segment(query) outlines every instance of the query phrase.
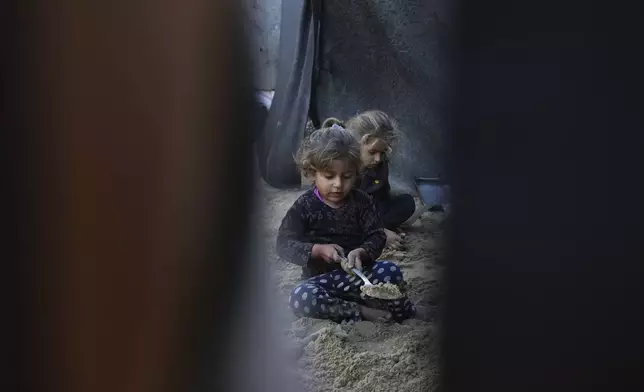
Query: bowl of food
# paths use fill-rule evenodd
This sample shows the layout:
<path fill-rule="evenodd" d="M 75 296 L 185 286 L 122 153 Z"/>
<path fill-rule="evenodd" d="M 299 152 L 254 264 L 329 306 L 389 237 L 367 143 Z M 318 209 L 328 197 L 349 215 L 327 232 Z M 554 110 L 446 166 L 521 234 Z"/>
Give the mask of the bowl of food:
<path fill-rule="evenodd" d="M 366 306 L 376 309 L 384 310 L 390 312 L 394 321 L 401 321 L 404 319 L 403 314 L 404 305 L 407 300 L 406 293 L 406 285 L 403 281 L 400 285 L 396 285 L 388 282 L 369 285 L 364 285 L 360 287 L 362 298 Z"/>

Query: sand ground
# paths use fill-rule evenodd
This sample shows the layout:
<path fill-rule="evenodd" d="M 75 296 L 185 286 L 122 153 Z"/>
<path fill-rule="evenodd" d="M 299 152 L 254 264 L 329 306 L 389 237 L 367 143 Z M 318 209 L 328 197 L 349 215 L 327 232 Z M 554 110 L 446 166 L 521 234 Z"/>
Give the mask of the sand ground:
<path fill-rule="evenodd" d="M 288 316 L 284 333 L 292 344 L 293 373 L 308 391 L 335 391 L 339 390 L 361 392 L 398 391 L 432 391 L 437 390 L 439 349 L 439 329 L 436 321 L 407 320 L 401 324 L 383 324 L 364 321 L 353 325 L 337 324 L 326 320 L 298 319 L 289 312 L 285 312 Z M 410 285 L 409 295 L 419 308 L 435 312 L 440 302 L 440 279 L 443 268 L 443 232 L 441 228 L 442 214 L 427 212 L 406 233 L 405 249 L 401 251 L 385 251 L 380 258 L 396 262 L 401 268 L 405 278 Z M 275 239 L 281 221 L 286 211 L 304 190 L 277 190 L 262 183 L 257 186 L 261 196 L 259 210 L 262 221 L 261 234 L 272 272 L 275 276 L 277 295 L 281 303 L 274 305 L 285 307 L 289 293 L 299 280 L 301 269 L 278 258 L 275 252 Z"/>

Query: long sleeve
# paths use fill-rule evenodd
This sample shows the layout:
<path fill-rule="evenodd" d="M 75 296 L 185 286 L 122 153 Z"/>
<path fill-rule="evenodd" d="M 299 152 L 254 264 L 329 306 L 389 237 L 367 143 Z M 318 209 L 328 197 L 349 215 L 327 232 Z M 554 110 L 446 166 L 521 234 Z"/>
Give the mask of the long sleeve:
<path fill-rule="evenodd" d="M 376 209 L 376 207 L 372 200 L 367 196 L 360 215 L 360 223 L 366 235 L 361 246 L 367 253 L 372 261 L 375 261 L 381 254 L 386 244 L 386 237 L 383 224 Z"/>
<path fill-rule="evenodd" d="M 377 167 L 366 171 L 360 180 L 358 187 L 376 199 L 379 200 L 387 197 L 390 191 L 389 176 L 389 169 L 388 162 L 386 161 Z"/>
<path fill-rule="evenodd" d="M 307 226 L 307 219 L 301 206 L 296 202 L 287 212 L 283 219 L 278 232 L 276 248 L 278 255 L 287 262 L 302 266 L 306 266 L 311 257 L 313 243 L 302 242 L 303 233 L 305 233 Z"/>

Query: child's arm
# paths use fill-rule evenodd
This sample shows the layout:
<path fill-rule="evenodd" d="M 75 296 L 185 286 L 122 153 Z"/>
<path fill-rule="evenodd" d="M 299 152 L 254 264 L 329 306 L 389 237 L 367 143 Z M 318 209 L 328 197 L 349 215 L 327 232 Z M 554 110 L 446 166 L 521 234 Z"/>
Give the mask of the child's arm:
<path fill-rule="evenodd" d="M 387 194 L 389 194 L 391 190 L 391 187 L 389 181 L 389 163 L 390 162 L 387 161 L 383 162 L 383 167 L 381 175 L 381 180 L 383 184 L 383 192 Z"/>
<path fill-rule="evenodd" d="M 370 263 L 375 262 L 382 252 L 386 244 L 386 236 L 384 231 L 384 227 L 375 205 L 371 198 L 365 195 L 361 195 L 360 199 L 363 206 L 360 218 L 360 223 L 366 235 L 364 240 L 360 247 L 365 250 L 370 259 Z"/>
<path fill-rule="evenodd" d="M 314 244 L 301 241 L 308 224 L 304 211 L 301 205 L 296 201 L 290 208 L 283 219 L 278 232 L 276 249 L 279 256 L 284 260 L 300 266 L 305 266 L 310 260 Z"/>
<path fill-rule="evenodd" d="M 388 162 L 385 161 L 376 169 L 366 173 L 363 179 L 362 177 L 359 188 L 371 195 L 375 194 L 382 195 L 387 195 L 390 191 Z"/>

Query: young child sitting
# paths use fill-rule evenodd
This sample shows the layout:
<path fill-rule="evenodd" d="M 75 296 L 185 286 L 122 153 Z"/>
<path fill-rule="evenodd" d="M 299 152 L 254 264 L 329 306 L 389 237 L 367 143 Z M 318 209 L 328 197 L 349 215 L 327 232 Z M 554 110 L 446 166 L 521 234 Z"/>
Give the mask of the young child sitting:
<path fill-rule="evenodd" d="M 388 157 L 397 138 L 398 131 L 396 122 L 382 111 L 367 111 L 356 116 L 346 122 L 346 129 L 359 141 L 361 149 L 361 161 L 365 168 L 361 177 L 356 183 L 357 187 L 372 196 L 384 225 L 387 238 L 387 244 L 395 248 L 400 245 L 401 238 L 395 231 L 414 214 L 415 208 L 414 197 L 406 193 L 394 196 L 390 194 Z M 339 120 L 332 118 L 326 120 L 322 127 L 334 124 L 343 125 Z"/>
<path fill-rule="evenodd" d="M 415 315 L 415 308 L 406 297 L 393 302 L 387 311 L 368 307 L 366 298 L 360 289 L 364 282 L 350 270 L 356 268 L 364 272 L 373 284 L 384 282 L 400 285 L 403 281 L 402 273 L 395 264 L 387 261 L 376 261 L 385 246 L 386 238 L 381 220 L 371 199 L 366 193 L 353 187 L 361 167 L 360 146 L 352 135 L 340 126 L 334 125 L 313 132 L 302 144 L 296 155 L 296 161 L 302 173 L 312 180 L 315 187 L 299 197 L 288 211 L 281 224 L 277 240 L 277 251 L 279 256 L 289 262 L 302 266 L 304 280 L 293 289 L 289 299 L 290 306 L 297 316 L 335 320 L 334 322 L 368 320 L 392 320 L 399 321 Z"/>

